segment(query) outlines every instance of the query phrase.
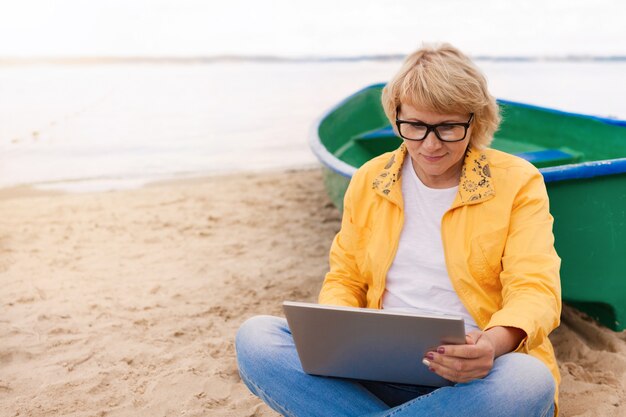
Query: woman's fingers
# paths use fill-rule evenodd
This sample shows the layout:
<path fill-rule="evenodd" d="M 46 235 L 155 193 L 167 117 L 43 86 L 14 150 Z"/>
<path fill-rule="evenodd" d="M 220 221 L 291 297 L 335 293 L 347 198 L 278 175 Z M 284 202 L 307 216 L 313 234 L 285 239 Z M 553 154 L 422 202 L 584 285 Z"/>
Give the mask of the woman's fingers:
<path fill-rule="evenodd" d="M 463 345 L 448 345 L 440 346 L 435 353 L 448 356 L 469 359 L 475 359 L 484 356 L 488 355 L 484 348 L 478 345 L 470 344 Z"/>
<path fill-rule="evenodd" d="M 494 356 L 494 348 L 488 338 L 481 340 L 481 332 L 468 335 L 468 344 L 464 345 L 450 345 L 440 346 L 436 352 L 428 352 L 425 356 L 425 365 L 429 366 L 430 370 L 445 378 L 454 382 L 466 382 L 486 376 L 493 366 Z"/>
<path fill-rule="evenodd" d="M 484 377 L 488 374 L 489 370 L 488 366 L 477 366 L 477 364 L 467 364 L 460 361 L 449 367 L 431 361 L 429 368 L 431 371 L 448 380 L 459 383 L 467 382 Z"/>

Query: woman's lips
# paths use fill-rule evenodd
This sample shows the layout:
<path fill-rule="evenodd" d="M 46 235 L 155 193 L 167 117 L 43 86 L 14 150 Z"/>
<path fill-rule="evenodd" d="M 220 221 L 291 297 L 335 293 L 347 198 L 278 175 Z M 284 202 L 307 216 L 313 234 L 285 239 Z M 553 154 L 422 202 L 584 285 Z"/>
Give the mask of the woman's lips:
<path fill-rule="evenodd" d="M 429 156 L 422 154 L 422 156 L 426 161 L 431 162 L 436 162 L 442 159 L 445 155 L 437 156 Z"/>

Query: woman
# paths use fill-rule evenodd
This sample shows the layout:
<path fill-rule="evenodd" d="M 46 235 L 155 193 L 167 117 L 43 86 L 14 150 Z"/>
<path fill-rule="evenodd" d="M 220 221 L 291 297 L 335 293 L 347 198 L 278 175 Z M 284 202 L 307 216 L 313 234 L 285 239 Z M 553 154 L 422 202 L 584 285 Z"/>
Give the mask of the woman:
<path fill-rule="evenodd" d="M 399 149 L 370 160 L 355 173 L 345 196 L 341 230 L 334 239 L 330 253 L 330 270 L 325 278 L 318 301 L 325 304 L 461 315 L 466 320 L 466 345 L 442 346 L 424 355 L 423 363 L 433 372 L 456 383 L 452 386 L 437 389 L 424 387 L 308 376 L 302 370 L 285 320 L 266 316 L 251 318 L 240 329 L 236 340 L 240 375 L 251 391 L 280 413 L 290 416 L 548 416 L 556 413 L 558 369 L 548 334 L 558 326 L 561 307 L 559 274 L 560 260 L 553 247 L 552 219 L 542 176 L 533 166 L 520 158 L 487 148 L 499 123 L 497 104 L 488 91 L 483 75 L 465 55 L 448 44 L 437 47 L 424 47 L 409 56 L 399 72 L 383 90 L 382 101 L 385 112 L 403 142 Z"/>

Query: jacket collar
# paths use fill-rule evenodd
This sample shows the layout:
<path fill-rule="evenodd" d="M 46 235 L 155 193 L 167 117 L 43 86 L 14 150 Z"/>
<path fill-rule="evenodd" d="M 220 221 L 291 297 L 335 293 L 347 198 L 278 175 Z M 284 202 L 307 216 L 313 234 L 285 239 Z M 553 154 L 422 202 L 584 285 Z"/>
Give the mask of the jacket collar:
<path fill-rule="evenodd" d="M 476 150 L 469 146 L 466 152 L 460 178 L 458 193 L 452 207 L 483 202 L 495 196 L 495 191 L 486 154 L 482 151 Z M 404 142 L 397 150 L 393 152 L 382 170 L 375 178 L 372 185 L 374 190 L 381 196 L 390 200 L 396 204 L 402 206 L 402 195 L 400 181 L 404 159 L 408 153 Z"/>

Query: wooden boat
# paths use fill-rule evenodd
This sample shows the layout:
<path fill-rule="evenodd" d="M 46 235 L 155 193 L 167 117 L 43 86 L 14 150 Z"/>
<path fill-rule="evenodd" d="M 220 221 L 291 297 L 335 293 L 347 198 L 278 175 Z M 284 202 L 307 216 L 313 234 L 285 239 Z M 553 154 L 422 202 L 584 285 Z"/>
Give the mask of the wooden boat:
<path fill-rule="evenodd" d="M 539 168 L 544 177 L 550 198 L 551 212 L 555 219 L 554 228 L 556 248 L 562 259 L 561 275 L 563 299 L 613 329 L 626 329 L 626 121 L 617 120 L 564 112 L 525 104 L 499 100 L 503 117 L 503 121 L 491 147 L 525 158 Z M 352 175 L 363 163 L 382 153 L 396 149 L 402 141 L 396 137 L 382 109 L 379 98 L 384 84 L 375 84 L 355 93 L 324 114 L 314 125 L 310 137 L 311 148 L 323 165 L 325 186 L 332 202 L 342 211 L 343 196 Z"/>

